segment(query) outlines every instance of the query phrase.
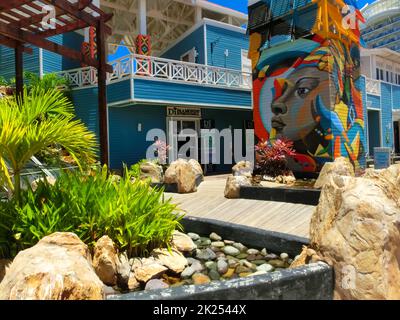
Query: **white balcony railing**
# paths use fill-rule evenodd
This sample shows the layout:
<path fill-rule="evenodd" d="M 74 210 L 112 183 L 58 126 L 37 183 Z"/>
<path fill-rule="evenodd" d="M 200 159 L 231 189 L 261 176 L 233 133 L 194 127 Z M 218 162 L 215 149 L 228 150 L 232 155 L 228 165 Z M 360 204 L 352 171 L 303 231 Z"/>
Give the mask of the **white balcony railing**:
<path fill-rule="evenodd" d="M 371 79 L 367 78 L 366 81 L 366 91 L 368 94 L 377 95 L 381 96 L 381 82 L 378 80 Z"/>
<path fill-rule="evenodd" d="M 134 78 L 153 79 L 190 84 L 243 89 L 251 90 L 252 86 L 252 75 L 241 71 L 185 62 L 154 57 L 135 55 L 130 55 L 121 58 L 110 63 L 113 67 L 114 72 L 108 75 L 108 79 L 109 83 L 126 78 Z M 72 88 L 91 86 L 97 84 L 97 72 L 93 67 L 82 68 L 64 71 L 58 74 L 68 79 Z"/>

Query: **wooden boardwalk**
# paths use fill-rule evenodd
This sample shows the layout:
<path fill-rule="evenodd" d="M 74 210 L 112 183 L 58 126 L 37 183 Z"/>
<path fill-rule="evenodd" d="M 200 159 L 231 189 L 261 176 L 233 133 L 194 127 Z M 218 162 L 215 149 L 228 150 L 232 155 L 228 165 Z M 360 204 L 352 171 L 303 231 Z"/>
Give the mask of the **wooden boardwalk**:
<path fill-rule="evenodd" d="M 275 202 L 241 199 L 235 199 L 231 200 L 224 197 L 224 189 L 227 176 L 215 176 L 213 177 L 206 177 L 205 181 L 200 185 L 197 193 L 189 194 L 175 194 L 167 193 L 165 197 L 173 197 L 173 202 L 180 205 L 181 209 L 185 210 L 187 215 L 225 221 L 233 223 L 251 226 L 279 232 L 291 234 L 309 238 L 309 226 L 312 214 L 315 208 L 314 206 Z"/>

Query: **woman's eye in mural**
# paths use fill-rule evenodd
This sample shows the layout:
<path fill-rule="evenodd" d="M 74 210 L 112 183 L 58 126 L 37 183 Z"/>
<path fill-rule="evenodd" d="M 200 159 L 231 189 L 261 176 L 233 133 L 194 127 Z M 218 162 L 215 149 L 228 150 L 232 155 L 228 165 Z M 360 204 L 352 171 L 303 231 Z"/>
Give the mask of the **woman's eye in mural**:
<path fill-rule="evenodd" d="M 308 88 L 298 88 L 297 91 L 297 95 L 301 98 L 305 98 L 307 94 L 312 90 Z"/>
<path fill-rule="evenodd" d="M 315 78 L 303 78 L 299 80 L 298 80 L 296 84 L 297 89 L 296 90 L 296 95 L 299 97 L 303 99 L 313 90 L 318 87 L 319 83 L 320 83 L 319 79 Z"/>

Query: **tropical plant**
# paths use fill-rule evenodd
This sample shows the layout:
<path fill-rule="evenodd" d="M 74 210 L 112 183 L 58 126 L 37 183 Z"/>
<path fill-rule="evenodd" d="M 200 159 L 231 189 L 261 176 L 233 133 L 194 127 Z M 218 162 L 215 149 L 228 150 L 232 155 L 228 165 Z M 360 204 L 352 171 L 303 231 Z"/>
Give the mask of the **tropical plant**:
<path fill-rule="evenodd" d="M 62 147 L 73 157 L 79 167 L 83 168 L 87 163 L 95 161 L 96 143 L 95 135 L 89 131 L 81 121 L 75 119 L 73 104 L 61 92 L 54 89 L 47 91 L 36 87 L 29 95 L 25 89 L 22 102 L 17 96 L 0 100 L 0 183 L 4 184 L 19 198 L 21 186 L 21 172 L 32 156 L 55 145 Z"/>
<path fill-rule="evenodd" d="M 126 251 L 130 257 L 148 254 L 152 250 L 161 246 L 168 246 L 174 230 L 181 228 L 180 221 L 183 217 L 175 205 L 168 201 L 162 201 L 163 190 L 152 189 L 149 182 L 137 180 L 133 182 L 127 169 L 123 178 L 117 182 L 108 175 L 108 171 L 105 167 L 94 170 L 89 174 L 78 172 L 63 172 L 53 187 L 45 180 L 39 183 L 36 192 L 29 188 L 21 192 L 21 203 L 13 200 L 0 204 L 0 254 L 13 256 L 19 251 L 32 246 L 43 237 L 54 232 L 74 232 L 87 244 L 91 246 L 102 236 L 107 235 L 112 239 L 120 251 Z"/>
<path fill-rule="evenodd" d="M 54 73 L 46 74 L 41 77 L 35 73 L 29 72 L 24 72 L 24 77 L 26 84 L 28 92 L 37 89 L 41 89 L 46 92 L 50 90 L 57 89 L 63 89 L 65 94 L 67 94 L 69 90 L 69 82 L 67 78 L 61 77 Z"/>
<path fill-rule="evenodd" d="M 261 141 L 257 144 L 255 148 L 256 154 L 256 165 L 255 172 L 256 174 L 267 175 L 272 177 L 276 177 L 282 175 L 287 175 L 291 172 L 288 166 L 288 159 L 296 155 L 293 142 L 284 138 L 280 138 L 274 141 Z"/>

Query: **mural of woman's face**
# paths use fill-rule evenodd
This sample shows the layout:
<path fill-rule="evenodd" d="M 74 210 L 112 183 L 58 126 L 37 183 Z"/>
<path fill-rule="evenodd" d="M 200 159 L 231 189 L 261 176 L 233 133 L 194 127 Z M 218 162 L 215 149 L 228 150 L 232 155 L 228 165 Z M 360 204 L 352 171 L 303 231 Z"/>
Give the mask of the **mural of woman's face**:
<path fill-rule="evenodd" d="M 267 79 L 262 90 L 267 89 L 274 93 L 271 99 L 266 101 L 273 101 L 270 106 L 265 108 L 266 115 L 265 119 L 270 123 L 265 127 L 275 129 L 277 136 L 282 136 L 290 139 L 294 141 L 300 140 L 307 136 L 315 128 L 318 123 L 316 109 L 316 104 L 323 102 L 325 106 L 330 106 L 329 97 L 330 97 L 329 84 L 329 74 L 314 67 L 302 67 L 304 68 L 294 69 L 282 76 L 274 77 Z M 317 101 L 319 96 L 321 100 Z M 259 102 L 263 105 L 263 101 Z"/>

